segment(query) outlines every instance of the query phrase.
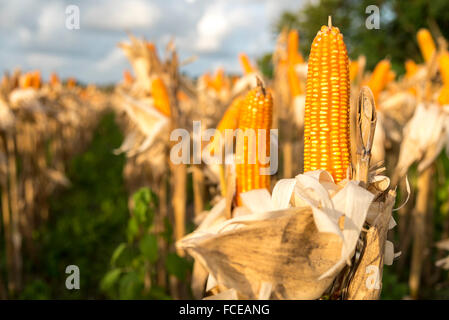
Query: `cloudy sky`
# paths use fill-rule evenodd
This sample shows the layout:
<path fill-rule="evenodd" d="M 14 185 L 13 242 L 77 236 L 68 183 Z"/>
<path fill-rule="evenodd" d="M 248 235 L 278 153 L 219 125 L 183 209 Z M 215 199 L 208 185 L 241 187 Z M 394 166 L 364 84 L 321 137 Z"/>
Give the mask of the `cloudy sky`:
<path fill-rule="evenodd" d="M 14 0 L 0 0 L 0 71 L 11 70 L 18 66 L 24 70 L 41 69 L 45 78 L 54 70 L 63 77 L 74 76 L 84 82 L 106 83 L 120 80 L 124 69 L 131 68 L 116 43 L 127 40 L 127 31 L 155 42 L 161 49 L 173 35 L 182 60 L 196 54 L 198 60 L 182 69 L 189 74 L 196 75 L 207 70 L 213 70 L 220 66 L 230 71 L 239 71 L 237 56 L 239 52 L 243 51 L 253 58 L 272 49 L 274 42 L 272 31 L 273 23 L 283 10 L 297 10 L 303 0 Z M 66 28 L 66 8 L 70 5 L 77 5 L 80 12 L 80 30 L 70 30 Z"/>

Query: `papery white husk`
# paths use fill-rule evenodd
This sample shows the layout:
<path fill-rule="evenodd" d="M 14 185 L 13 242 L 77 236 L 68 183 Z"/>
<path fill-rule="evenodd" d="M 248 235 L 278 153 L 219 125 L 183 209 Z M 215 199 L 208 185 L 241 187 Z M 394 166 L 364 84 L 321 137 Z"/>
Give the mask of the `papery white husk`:
<path fill-rule="evenodd" d="M 293 179 L 284 179 L 279 181 L 274 188 L 271 196 L 266 189 L 254 190 L 240 194 L 244 205 L 236 209 L 239 214 L 232 219 L 224 221 L 224 201 L 218 204 L 195 232 L 178 241 L 177 246 L 187 251 L 209 271 L 211 284 L 224 288 L 234 288 L 241 296 L 252 299 L 267 295 L 267 284 L 271 284 L 269 297 L 277 299 L 315 299 L 320 297 L 333 281 L 336 276 L 353 256 L 362 228 L 375 195 L 360 186 L 354 181 L 344 181 L 337 186 L 328 172 L 319 170 L 298 175 Z M 296 206 L 291 208 L 291 201 Z"/>
<path fill-rule="evenodd" d="M 134 146 L 136 141 L 135 134 L 130 133 L 131 136 L 127 136 L 120 147 L 115 151 L 116 153 L 123 152 L 127 152 L 129 157 L 149 149 L 159 136 L 163 135 L 163 132 L 167 131 L 169 127 L 169 118 L 161 113 L 153 107 L 151 99 L 140 101 L 135 99 L 125 94 L 121 94 L 122 100 L 121 99 L 120 107 L 124 109 L 131 120 L 138 130 L 145 138 L 138 146 Z"/>
<path fill-rule="evenodd" d="M 448 128 L 449 130 L 449 120 L 448 113 L 445 108 L 435 104 L 432 104 L 427 107 L 421 103 L 417 107 L 413 116 L 403 130 L 403 139 L 396 171 L 399 176 L 405 175 L 409 167 L 416 161 L 420 161 L 418 170 L 421 171 L 434 161 L 441 151 L 445 144 L 449 144 Z"/>

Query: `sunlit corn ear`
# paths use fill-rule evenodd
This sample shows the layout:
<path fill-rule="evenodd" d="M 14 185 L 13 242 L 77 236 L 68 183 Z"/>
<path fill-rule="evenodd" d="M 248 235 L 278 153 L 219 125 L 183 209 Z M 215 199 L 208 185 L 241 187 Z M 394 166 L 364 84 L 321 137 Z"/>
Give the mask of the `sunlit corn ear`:
<path fill-rule="evenodd" d="M 312 44 L 309 60 L 307 80 L 304 131 L 304 172 L 322 169 L 331 173 L 337 183 L 345 178 L 350 161 L 349 109 L 350 86 L 349 81 L 349 64 L 346 47 L 343 41 L 343 37 L 338 28 L 330 26 L 323 26 L 316 36 Z"/>
<path fill-rule="evenodd" d="M 155 108 L 163 114 L 168 117 L 170 116 L 170 100 L 167 88 L 161 77 L 156 77 L 152 79 L 151 84 L 151 94 L 153 98 Z"/>
<path fill-rule="evenodd" d="M 263 85 L 259 80 L 257 87 L 251 90 L 246 96 L 240 107 L 240 112 L 238 128 L 236 152 L 236 170 L 237 204 L 241 205 L 240 193 L 255 189 L 270 189 L 270 175 L 266 174 L 261 174 L 261 170 L 267 170 L 270 164 L 262 164 L 259 152 L 264 156 L 269 156 L 270 152 L 270 132 L 272 120 L 273 104 L 272 95 Z M 265 134 L 265 140 L 262 142 L 263 146 L 259 141 L 258 133 L 259 128 L 263 130 Z M 245 133 L 255 133 L 254 137 Z"/>
<path fill-rule="evenodd" d="M 436 51 L 436 47 L 434 41 L 430 32 L 428 29 L 422 28 L 417 33 L 417 39 L 420 50 L 424 60 L 427 64 L 430 61 Z"/>

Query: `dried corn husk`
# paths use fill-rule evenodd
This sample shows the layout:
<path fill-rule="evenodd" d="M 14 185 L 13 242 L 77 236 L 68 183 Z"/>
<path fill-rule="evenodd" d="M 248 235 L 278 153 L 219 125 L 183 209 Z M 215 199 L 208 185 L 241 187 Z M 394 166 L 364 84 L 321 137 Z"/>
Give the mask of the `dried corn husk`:
<path fill-rule="evenodd" d="M 379 177 L 369 186 L 377 192 L 372 193 L 361 187 L 354 181 L 344 181 L 338 185 L 334 183 L 330 174 L 324 171 L 315 171 L 299 175 L 294 179 L 282 179 L 274 187 L 272 196 L 266 189 L 254 190 L 241 194 L 244 206 L 234 209 L 238 216 L 225 222 L 223 201 L 214 209 L 208 221 L 204 220 L 202 224 L 195 232 L 178 241 L 177 246 L 186 250 L 210 272 L 209 287 L 215 286 L 221 290 L 235 289 L 239 296 L 256 300 L 263 291 L 266 297 L 267 284 L 271 285 L 269 298 L 280 299 L 317 299 L 327 290 L 339 272 L 353 256 L 358 239 L 369 210 L 371 219 L 380 213 L 374 208 L 370 207 L 376 194 L 381 194 L 390 184 L 383 177 Z"/>

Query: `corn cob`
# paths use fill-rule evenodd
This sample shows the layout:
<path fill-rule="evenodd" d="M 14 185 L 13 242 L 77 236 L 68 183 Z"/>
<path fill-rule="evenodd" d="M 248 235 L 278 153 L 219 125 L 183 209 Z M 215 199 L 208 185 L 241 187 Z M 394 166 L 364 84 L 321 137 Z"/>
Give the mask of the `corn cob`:
<path fill-rule="evenodd" d="M 293 65 L 289 65 L 287 70 L 287 74 L 290 91 L 291 95 L 293 98 L 302 94 L 301 84 L 299 80 L 299 78 Z"/>
<path fill-rule="evenodd" d="M 239 56 L 240 63 L 244 72 L 245 75 L 249 74 L 254 72 L 255 70 L 250 61 L 248 57 L 245 53 L 240 53 Z"/>
<path fill-rule="evenodd" d="M 238 124 L 239 115 L 240 111 L 240 107 L 243 101 L 243 97 L 236 97 L 228 108 L 220 121 L 216 129 L 222 133 L 223 133 L 225 129 L 231 129 L 235 130 L 237 128 Z"/>
<path fill-rule="evenodd" d="M 155 108 L 165 115 L 169 117 L 171 113 L 170 112 L 170 101 L 167 89 L 163 81 L 160 77 L 155 77 L 151 82 L 151 93 L 154 100 L 154 104 Z"/>
<path fill-rule="evenodd" d="M 369 80 L 368 85 L 372 91 L 375 101 L 377 102 L 379 95 L 389 81 L 392 75 L 390 72 L 391 70 L 391 64 L 389 60 L 384 59 L 379 62 L 376 66 Z"/>
<path fill-rule="evenodd" d="M 265 152 L 268 157 L 270 150 L 270 131 L 272 119 L 272 113 L 273 103 L 271 93 L 267 92 L 263 85 L 259 82 L 257 87 L 251 90 L 247 95 L 241 105 L 238 128 L 239 128 L 236 158 L 236 177 L 237 199 L 237 204 L 242 205 L 240 194 L 255 189 L 259 189 L 263 188 L 270 189 L 270 176 L 261 174 L 259 170 L 263 168 L 266 170 L 269 164 L 259 164 L 259 152 Z M 265 145 L 261 146 L 257 140 L 258 129 L 266 130 Z M 244 134 L 246 129 L 253 129 L 256 136 L 254 141 L 250 141 L 247 135 Z M 254 148 L 248 143 L 255 143 L 257 148 Z M 255 151 L 255 156 L 251 153 Z"/>
<path fill-rule="evenodd" d="M 424 60 L 426 63 L 430 61 L 432 57 L 436 50 L 436 47 L 431 34 L 430 34 L 429 30 L 423 28 L 419 30 L 417 34 L 417 38 L 418 44 Z"/>
<path fill-rule="evenodd" d="M 299 36 L 297 30 L 291 30 L 288 35 L 287 44 L 287 56 L 288 62 L 290 65 L 294 65 L 305 62 L 304 61 L 302 55 L 298 52 L 299 46 Z"/>
<path fill-rule="evenodd" d="M 217 137 L 219 134 L 223 140 L 225 136 L 225 130 L 230 129 L 234 130 L 237 129 L 238 125 L 239 118 L 241 105 L 244 100 L 243 97 L 236 97 L 231 104 L 227 109 L 222 118 L 217 126 L 217 130 L 214 136 L 211 141 L 211 154 L 213 155 L 220 147 L 219 143 L 220 141 Z"/>
<path fill-rule="evenodd" d="M 309 59 L 306 92 L 305 121 L 304 128 L 304 172 L 322 169 L 330 172 L 337 183 L 345 178 L 350 161 L 349 109 L 349 97 L 350 93 L 349 76 L 349 62 L 346 48 L 342 35 L 337 27 L 332 27 L 330 22 L 328 26 L 323 26 L 313 41 Z"/>

